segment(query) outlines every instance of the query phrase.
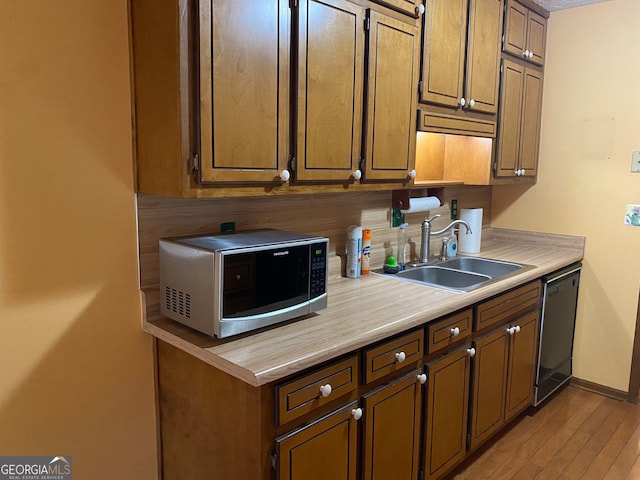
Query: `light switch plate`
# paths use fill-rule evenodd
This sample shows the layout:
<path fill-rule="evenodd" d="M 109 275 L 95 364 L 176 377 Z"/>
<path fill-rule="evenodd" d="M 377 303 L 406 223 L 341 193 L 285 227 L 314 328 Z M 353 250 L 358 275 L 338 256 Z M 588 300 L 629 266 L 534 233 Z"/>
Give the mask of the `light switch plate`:
<path fill-rule="evenodd" d="M 640 151 L 634 151 L 632 154 L 632 158 L 631 171 L 636 173 L 640 173 Z"/>

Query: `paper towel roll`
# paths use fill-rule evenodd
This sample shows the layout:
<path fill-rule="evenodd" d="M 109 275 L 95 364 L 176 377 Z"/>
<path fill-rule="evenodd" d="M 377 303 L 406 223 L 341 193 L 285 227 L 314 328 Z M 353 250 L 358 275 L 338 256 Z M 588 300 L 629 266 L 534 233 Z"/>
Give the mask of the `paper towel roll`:
<path fill-rule="evenodd" d="M 412 198 L 409 201 L 409 206 L 410 208 L 406 210 L 402 210 L 403 213 L 411 213 L 428 211 L 440 207 L 440 201 L 438 197 L 434 196 L 429 196 L 431 197 Z"/>
<path fill-rule="evenodd" d="M 458 250 L 462 253 L 479 253 L 481 245 L 482 221 L 483 209 L 481 208 L 460 208 L 460 219 L 468 223 L 471 229 L 472 233 L 466 233 L 466 230 L 463 225 L 459 230 L 458 237 Z"/>

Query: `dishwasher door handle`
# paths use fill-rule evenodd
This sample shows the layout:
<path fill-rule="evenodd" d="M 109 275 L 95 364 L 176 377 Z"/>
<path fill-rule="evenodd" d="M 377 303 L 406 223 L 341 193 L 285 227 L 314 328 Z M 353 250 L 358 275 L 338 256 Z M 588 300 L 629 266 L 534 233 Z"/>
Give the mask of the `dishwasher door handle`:
<path fill-rule="evenodd" d="M 563 278 L 581 270 L 582 266 L 580 266 L 573 269 L 571 270 L 563 273 L 555 277 L 551 278 L 547 278 L 545 282 L 546 284 L 550 284 L 555 282 Z"/>

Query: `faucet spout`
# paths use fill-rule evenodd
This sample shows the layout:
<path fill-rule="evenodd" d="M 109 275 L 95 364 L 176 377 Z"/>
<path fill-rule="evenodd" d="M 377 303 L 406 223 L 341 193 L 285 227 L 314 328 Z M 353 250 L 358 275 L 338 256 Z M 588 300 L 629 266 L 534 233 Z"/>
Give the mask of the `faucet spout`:
<path fill-rule="evenodd" d="M 432 232 L 431 233 L 433 236 L 442 234 L 446 232 L 452 228 L 457 225 L 461 225 L 465 227 L 466 229 L 466 233 L 470 234 L 472 233 L 470 225 L 465 221 L 463 220 L 455 220 L 442 229 L 438 231 Z"/>
<path fill-rule="evenodd" d="M 457 225 L 461 225 L 465 227 L 467 233 L 472 233 L 471 228 L 467 222 L 463 220 L 455 220 L 445 227 L 437 231 L 431 231 L 431 222 L 440 215 L 437 215 L 430 219 L 426 219 L 422 222 L 421 237 L 420 260 L 423 264 L 429 262 L 430 237 L 442 234 L 446 232 Z"/>

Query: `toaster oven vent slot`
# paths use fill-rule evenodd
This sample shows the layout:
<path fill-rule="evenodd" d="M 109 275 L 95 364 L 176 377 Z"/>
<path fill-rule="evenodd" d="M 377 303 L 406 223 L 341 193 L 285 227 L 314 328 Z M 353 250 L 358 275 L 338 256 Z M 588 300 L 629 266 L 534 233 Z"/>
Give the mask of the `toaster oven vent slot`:
<path fill-rule="evenodd" d="M 190 318 L 191 313 L 190 296 L 189 294 L 167 286 L 165 288 L 165 308 L 170 311 L 186 318 Z"/>

